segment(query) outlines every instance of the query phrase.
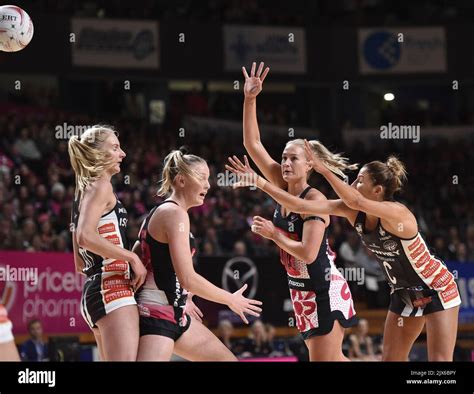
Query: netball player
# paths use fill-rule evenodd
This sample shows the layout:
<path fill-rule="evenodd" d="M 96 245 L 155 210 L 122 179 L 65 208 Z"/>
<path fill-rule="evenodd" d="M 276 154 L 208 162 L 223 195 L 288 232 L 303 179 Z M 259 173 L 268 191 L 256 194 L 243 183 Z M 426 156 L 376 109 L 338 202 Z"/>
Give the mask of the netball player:
<path fill-rule="evenodd" d="M 0 361 L 20 361 L 19 353 L 15 344 L 14 339 L 12 332 L 12 323 L 8 318 L 7 311 L 4 305 L 0 304 Z"/>
<path fill-rule="evenodd" d="M 186 291 L 208 300 L 226 305 L 237 314 L 248 324 L 245 314 L 259 317 L 261 310 L 261 302 L 245 298 L 242 294 L 247 285 L 232 294 L 214 285 L 195 272 L 193 265 L 194 241 L 190 228 L 188 209 L 202 205 L 209 187 L 209 169 L 205 161 L 200 157 L 174 150 L 165 158 L 161 186 L 158 192 L 159 196 L 167 196 L 167 199 L 153 208 L 143 223 L 140 231 L 139 238 L 133 249 L 140 253 L 148 271 L 144 287 L 137 293 L 140 315 L 140 339 L 138 361 L 169 361 L 173 353 L 191 361 L 236 361 L 235 357 L 219 339 L 196 318 L 190 318 L 186 310 Z"/>
<path fill-rule="evenodd" d="M 355 312 L 351 294 L 347 282 L 334 265 L 334 255 L 327 242 L 327 233 L 330 220 L 328 215 L 299 215 L 278 204 L 272 222 L 256 216 L 253 228 L 256 233 L 275 242 L 280 247 L 280 259 L 287 272 L 290 291 L 297 326 L 309 350 L 310 361 L 342 361 L 347 359 L 342 352 L 342 344 L 345 329 L 356 324 Z M 245 79 L 244 91 L 243 138 L 245 148 L 262 173 L 277 187 L 287 191 L 298 199 L 311 201 L 316 204 L 327 200 L 322 193 L 308 185 L 307 180 L 312 170 L 306 161 L 303 140 L 289 141 L 283 151 L 281 165 L 272 159 L 260 141 L 256 112 L 256 97 L 262 89 L 262 84 L 269 70 L 261 63 L 255 74 L 256 64 L 253 62 L 250 78 L 243 67 L 243 72 Z M 332 154 L 320 144 L 319 149 L 324 150 L 326 159 L 337 173 L 343 174 L 343 170 L 350 168 L 345 159 Z"/>
<path fill-rule="evenodd" d="M 324 162 L 313 151 L 311 142 L 305 141 L 305 150 L 309 164 L 326 178 L 341 199 L 316 203 L 299 199 L 283 191 L 252 172 L 246 159 L 244 165 L 239 161 L 233 160 L 235 172 L 248 179 L 252 178 L 254 183 L 281 204 L 295 212 L 320 215 L 329 214 L 344 217 L 353 225 L 367 248 L 372 251 L 383 269 L 391 288 L 391 300 L 384 330 L 383 353 L 383 361 L 401 361 L 408 360 L 408 356 L 413 344 L 426 324 L 428 355 L 429 361 L 452 361 L 456 339 L 460 298 L 458 289 L 453 276 L 442 261 L 431 253 L 419 232 L 416 218 L 407 207 L 393 199 L 394 194 L 401 189 L 406 173 L 403 163 L 395 157 L 389 157 L 386 162 L 374 161 L 363 166 L 351 187 L 332 173 Z"/>
<path fill-rule="evenodd" d="M 70 160 L 76 176 L 76 192 L 72 215 L 74 230 L 72 234 L 76 269 L 82 271 L 87 277 L 84 286 L 81 301 L 81 311 L 86 321 L 94 332 L 102 360 L 136 360 L 139 336 L 138 327 L 138 311 L 133 291 L 142 285 L 146 275 L 146 270 L 138 256 L 128 250 L 128 242 L 126 236 L 127 212 L 114 193 L 111 181 L 112 176 L 120 172 L 120 164 L 125 156 L 115 131 L 107 127 L 95 126 L 86 131 L 81 138 L 74 137 L 69 140 L 69 150 Z"/>

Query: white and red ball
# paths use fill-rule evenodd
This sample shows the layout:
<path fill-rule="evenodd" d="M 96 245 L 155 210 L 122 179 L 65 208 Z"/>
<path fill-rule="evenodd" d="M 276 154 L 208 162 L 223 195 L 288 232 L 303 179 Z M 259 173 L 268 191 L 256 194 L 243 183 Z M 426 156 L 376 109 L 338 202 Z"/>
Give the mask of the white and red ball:
<path fill-rule="evenodd" d="M 0 6 L 0 51 L 13 52 L 19 51 L 26 47 L 32 39 L 34 31 L 32 20 L 26 12 L 19 7 L 12 5 Z"/>

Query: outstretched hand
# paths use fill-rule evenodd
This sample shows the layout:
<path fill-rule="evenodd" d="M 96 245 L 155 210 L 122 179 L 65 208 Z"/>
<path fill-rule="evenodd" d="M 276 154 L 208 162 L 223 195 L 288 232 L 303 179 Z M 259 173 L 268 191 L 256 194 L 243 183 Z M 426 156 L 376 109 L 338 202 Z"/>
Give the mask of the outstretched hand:
<path fill-rule="evenodd" d="M 305 139 L 305 141 L 304 139 L 306 159 L 309 166 L 310 165 L 316 172 L 321 173 L 328 169 L 323 162 L 314 152 L 309 142 Z"/>
<path fill-rule="evenodd" d="M 245 67 L 242 67 L 242 71 L 245 78 L 244 91 L 245 98 L 254 98 L 261 92 L 263 83 L 270 69 L 268 67 L 263 71 L 264 64 L 265 63 L 261 62 L 257 71 L 256 70 L 256 63 L 253 61 L 250 76 L 250 78 L 248 74 Z"/>
<path fill-rule="evenodd" d="M 234 155 L 233 157 L 229 157 L 228 159 L 232 166 L 226 164 L 225 168 L 233 173 L 238 176 L 238 181 L 232 185 L 234 189 L 241 187 L 256 186 L 258 178 L 258 174 L 251 168 L 246 155 L 244 155 L 244 160 L 245 164 L 241 162 L 241 161 L 238 157 Z"/>
<path fill-rule="evenodd" d="M 195 304 L 192 299 L 193 295 L 194 294 L 188 293 L 187 299 L 185 307 L 185 312 L 187 313 L 193 318 L 200 322 L 202 322 L 203 313 L 201 311 Z"/>
<path fill-rule="evenodd" d="M 249 323 L 245 315 L 251 315 L 256 317 L 260 317 L 262 310 L 259 306 L 262 305 L 262 302 L 257 300 L 247 298 L 243 296 L 243 292 L 248 288 L 247 284 L 244 284 L 242 287 L 231 295 L 228 305 L 230 309 L 240 316 L 240 317 L 245 324 L 249 324 Z"/>

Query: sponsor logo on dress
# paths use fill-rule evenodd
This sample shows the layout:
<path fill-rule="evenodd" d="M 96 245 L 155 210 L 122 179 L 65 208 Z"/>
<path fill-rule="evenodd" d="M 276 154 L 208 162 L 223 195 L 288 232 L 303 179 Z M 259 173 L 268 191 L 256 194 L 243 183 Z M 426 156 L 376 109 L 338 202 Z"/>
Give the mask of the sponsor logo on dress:
<path fill-rule="evenodd" d="M 115 232 L 116 231 L 115 224 L 113 223 L 107 223 L 97 228 L 100 235 L 104 234 L 105 233 Z"/>
<path fill-rule="evenodd" d="M 440 266 L 440 262 L 436 260 L 432 259 L 431 259 L 422 272 L 421 271 L 422 276 L 426 279 L 430 277 L 437 271 Z"/>
<path fill-rule="evenodd" d="M 452 278 L 452 274 L 446 269 L 448 268 L 443 268 L 439 274 L 435 277 L 431 284 L 431 287 L 435 289 L 439 289 L 447 286 L 451 280 Z"/>
<path fill-rule="evenodd" d="M 301 282 L 290 280 L 292 279 L 288 279 L 288 282 L 290 286 L 292 286 L 304 288 L 305 286 L 305 284 Z"/>
<path fill-rule="evenodd" d="M 122 298 L 133 297 L 133 293 L 132 290 L 120 290 L 116 291 L 111 291 L 107 292 L 104 296 L 105 303 L 107 304 L 117 300 L 118 299 Z"/>
<path fill-rule="evenodd" d="M 114 235 L 103 237 L 107 240 L 112 243 L 116 245 L 120 245 L 120 239 L 117 234 L 114 234 Z"/>
<path fill-rule="evenodd" d="M 452 282 L 446 289 L 446 290 L 440 293 L 442 299 L 444 303 L 446 303 L 454 299 L 459 296 L 458 289 L 456 283 Z"/>
<path fill-rule="evenodd" d="M 390 251 L 393 251 L 398 248 L 397 247 L 398 245 L 396 241 L 392 240 L 388 240 L 383 243 L 383 248 Z"/>
<path fill-rule="evenodd" d="M 423 253 L 426 249 L 425 245 L 424 244 L 420 244 L 418 248 L 415 249 L 413 253 L 410 254 L 410 257 L 413 259 L 415 259 Z"/>
<path fill-rule="evenodd" d="M 428 251 L 426 251 L 416 262 L 415 264 L 416 268 L 419 268 L 425 264 L 429 261 L 431 257 Z"/>
<path fill-rule="evenodd" d="M 410 252 L 414 250 L 419 245 L 421 241 L 421 239 L 422 238 L 418 237 L 409 245 L 408 244 L 408 249 Z"/>
<path fill-rule="evenodd" d="M 104 272 L 124 272 L 128 271 L 128 263 L 124 261 L 118 260 L 108 264 L 103 267 Z"/>
<path fill-rule="evenodd" d="M 123 275 L 114 275 L 109 277 L 102 280 L 102 288 L 105 290 L 128 290 L 130 287 L 131 283 L 130 279 L 126 279 Z"/>
<path fill-rule="evenodd" d="M 377 250 L 373 249 L 375 250 L 371 250 L 376 256 L 378 255 L 392 257 L 399 256 L 400 254 L 400 250 L 396 250 L 392 252 Z"/>

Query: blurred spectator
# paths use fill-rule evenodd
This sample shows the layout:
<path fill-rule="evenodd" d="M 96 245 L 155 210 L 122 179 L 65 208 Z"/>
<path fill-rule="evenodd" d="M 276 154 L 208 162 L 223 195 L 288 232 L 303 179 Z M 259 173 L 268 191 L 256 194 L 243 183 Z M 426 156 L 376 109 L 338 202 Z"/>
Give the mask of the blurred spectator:
<path fill-rule="evenodd" d="M 19 238 L 21 239 L 21 249 L 23 250 L 27 250 L 31 251 L 33 247 L 33 240 L 35 236 L 36 234 L 37 236 L 37 226 L 34 220 L 30 219 L 26 219 L 23 223 L 21 231 Z M 36 243 L 36 246 L 38 246 L 38 243 Z"/>
<path fill-rule="evenodd" d="M 30 138 L 29 139 L 29 134 L 28 129 L 25 128 L 21 130 L 20 138 L 17 139 L 13 147 L 16 152 L 22 157 L 27 160 L 37 160 L 41 159 L 41 154 L 35 142 Z"/>
<path fill-rule="evenodd" d="M 267 357 L 273 352 L 272 344 L 268 342 L 267 332 L 266 332 L 264 324 L 261 320 L 256 320 L 252 323 L 250 331 L 249 336 L 245 342 L 244 341 L 241 357 L 245 358 L 252 357 Z"/>
<path fill-rule="evenodd" d="M 470 224 L 467 228 L 466 237 L 466 244 L 468 252 L 468 254 L 467 258 L 469 262 L 473 262 L 474 264 L 474 224 Z"/>
<path fill-rule="evenodd" d="M 218 327 L 218 331 L 217 335 L 219 339 L 223 342 L 225 346 L 235 354 L 237 352 L 235 340 L 233 338 L 234 329 L 232 324 L 230 320 L 224 319 L 219 322 Z"/>
<path fill-rule="evenodd" d="M 350 345 L 349 350 L 349 358 L 354 361 L 373 361 L 380 360 L 380 355 L 375 352 L 372 338 L 368 334 L 369 327 L 367 319 L 360 319 L 358 325 L 355 329 L 355 333 L 349 336 Z"/>
<path fill-rule="evenodd" d="M 271 323 L 265 323 L 265 329 L 267 337 L 267 341 L 271 349 L 273 349 L 271 353 L 270 352 L 270 357 L 292 356 L 293 354 L 289 348 L 287 340 L 284 338 L 276 338 L 276 329 Z"/>
<path fill-rule="evenodd" d="M 435 254 L 444 260 L 448 259 L 449 253 L 449 251 L 446 245 L 445 239 L 441 236 L 437 236 L 434 240 L 433 245 L 433 247 Z"/>
<path fill-rule="evenodd" d="M 467 248 L 465 243 L 459 242 L 456 246 L 456 261 L 460 262 L 464 262 L 463 263 L 468 261 Z"/>
<path fill-rule="evenodd" d="M 341 244 L 339 251 L 339 255 L 344 261 L 344 267 L 350 267 L 355 265 L 357 260 L 356 255 L 361 247 L 361 242 L 359 237 L 356 232 L 351 232 L 347 234 L 347 240 Z"/>
<path fill-rule="evenodd" d="M 205 251 L 203 250 L 204 254 L 207 255 L 211 255 L 218 256 L 222 255 L 222 251 L 218 240 L 216 231 L 214 227 L 208 227 L 206 230 L 205 236 L 203 240 L 203 248 L 204 248 L 208 249 Z"/>
<path fill-rule="evenodd" d="M 48 344 L 44 341 L 43 336 L 43 330 L 42 325 L 40 321 L 35 319 L 28 322 L 28 330 L 30 337 L 21 347 L 20 354 L 23 361 L 47 361 L 49 356 L 48 353 Z"/>
<path fill-rule="evenodd" d="M 242 241 L 241 242 L 240 240 L 235 242 L 233 250 L 233 254 L 236 256 L 246 256 L 247 254 L 246 244 Z"/>

